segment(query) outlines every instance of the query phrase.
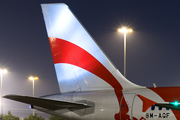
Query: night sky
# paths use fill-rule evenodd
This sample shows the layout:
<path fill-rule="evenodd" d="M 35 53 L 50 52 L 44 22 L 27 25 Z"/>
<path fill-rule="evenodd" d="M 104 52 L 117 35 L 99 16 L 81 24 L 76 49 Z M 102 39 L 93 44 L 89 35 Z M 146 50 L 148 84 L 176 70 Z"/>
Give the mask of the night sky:
<path fill-rule="evenodd" d="M 32 81 L 28 80 L 29 75 L 39 76 L 39 80 L 35 82 L 35 96 L 39 97 L 43 95 L 58 93 L 59 89 L 57 83 L 53 62 L 44 22 L 42 12 L 40 5 L 42 3 L 66 3 L 95 40 L 104 51 L 118 69 L 123 73 L 123 56 L 124 51 L 123 44 L 123 34 L 117 32 L 117 29 L 123 26 L 127 26 L 133 29 L 133 33 L 127 33 L 127 79 L 136 84 L 149 87 L 153 87 L 154 82 L 158 87 L 173 86 L 180 86 L 180 16 L 180 2 L 172 0 L 123 0 L 0 0 L 0 66 L 8 69 L 8 73 L 3 75 L 3 95 L 12 94 L 18 94 L 32 96 Z M 23 116 L 27 116 L 33 112 L 28 109 L 28 105 L 4 99 L 4 114 L 9 110 L 15 115 Z M 47 115 L 42 113 L 37 114 L 47 117 Z"/>

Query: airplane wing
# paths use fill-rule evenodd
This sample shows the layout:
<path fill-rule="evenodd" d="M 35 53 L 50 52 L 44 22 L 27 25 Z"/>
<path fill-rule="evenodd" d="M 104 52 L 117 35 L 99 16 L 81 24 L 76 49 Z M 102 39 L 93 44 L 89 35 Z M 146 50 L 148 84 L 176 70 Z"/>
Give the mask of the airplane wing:
<path fill-rule="evenodd" d="M 143 101 L 143 110 L 142 108 L 143 112 L 146 112 L 149 107 L 154 106 L 162 107 L 171 109 L 176 110 L 180 110 L 180 103 L 178 101 L 172 102 L 160 102 L 162 103 L 156 102 L 147 98 L 143 96 L 138 94 L 137 96 Z"/>
<path fill-rule="evenodd" d="M 67 109 L 71 111 L 81 109 L 92 107 L 94 107 L 94 106 L 93 102 L 88 101 L 84 100 L 75 102 L 71 102 L 63 101 L 53 100 L 41 98 L 33 97 L 26 96 L 16 95 L 7 95 L 2 97 L 5 98 L 13 100 L 20 102 L 27 103 L 25 104 L 30 104 L 36 106 L 44 108 L 51 110 L 55 111 L 53 110 Z"/>
<path fill-rule="evenodd" d="M 155 106 L 167 108 L 175 110 L 180 110 L 180 104 L 179 103 L 175 101 L 176 102 L 168 102 L 160 103 L 156 103 Z"/>

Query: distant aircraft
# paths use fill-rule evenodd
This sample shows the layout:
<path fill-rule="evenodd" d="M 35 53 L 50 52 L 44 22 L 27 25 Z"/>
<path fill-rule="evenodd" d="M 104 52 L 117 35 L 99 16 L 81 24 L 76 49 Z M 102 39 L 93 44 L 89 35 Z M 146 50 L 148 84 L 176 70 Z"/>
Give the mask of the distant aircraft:
<path fill-rule="evenodd" d="M 180 103 L 178 102 L 180 99 L 180 87 L 170 87 L 160 88 L 162 87 L 150 88 L 144 87 L 134 84 L 126 79 L 111 62 L 93 39 L 73 14 L 67 5 L 63 3 L 58 4 L 43 4 L 41 5 L 43 13 L 53 59 L 58 82 L 60 91 L 60 93 L 58 94 L 44 96 L 39 98 L 19 95 L 6 95 L 5 98 L 25 103 L 30 104 L 31 108 L 68 119 L 79 120 L 180 120 Z"/>

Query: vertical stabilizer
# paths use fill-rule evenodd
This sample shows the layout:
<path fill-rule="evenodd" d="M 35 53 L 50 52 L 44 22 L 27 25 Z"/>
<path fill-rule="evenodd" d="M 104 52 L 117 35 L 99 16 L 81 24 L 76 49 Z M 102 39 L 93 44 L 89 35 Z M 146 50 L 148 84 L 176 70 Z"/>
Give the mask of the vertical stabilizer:
<path fill-rule="evenodd" d="M 61 93 L 77 91 L 90 91 L 94 90 L 115 89 L 119 89 L 134 88 L 139 87 L 129 81 L 125 78 L 123 76 L 113 65 L 110 61 L 102 51 L 93 39 L 84 28 L 82 25 L 70 10 L 66 4 L 61 3 L 59 4 L 41 4 L 48 36 L 53 58 L 54 63 L 57 77 Z"/>

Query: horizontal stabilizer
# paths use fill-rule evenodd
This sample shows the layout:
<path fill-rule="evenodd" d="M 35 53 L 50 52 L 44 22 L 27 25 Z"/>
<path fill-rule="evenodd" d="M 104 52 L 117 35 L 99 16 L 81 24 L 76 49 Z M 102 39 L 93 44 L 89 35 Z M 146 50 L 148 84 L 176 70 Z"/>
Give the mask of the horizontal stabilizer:
<path fill-rule="evenodd" d="M 60 101 L 47 99 L 41 98 L 31 97 L 27 96 L 15 95 L 7 95 L 2 97 L 5 98 L 28 104 L 29 104 L 40 107 L 51 110 L 55 111 L 53 110 L 67 109 L 71 111 L 74 111 L 87 108 L 94 107 L 94 103 L 89 101 L 84 100 L 75 102 Z"/>

